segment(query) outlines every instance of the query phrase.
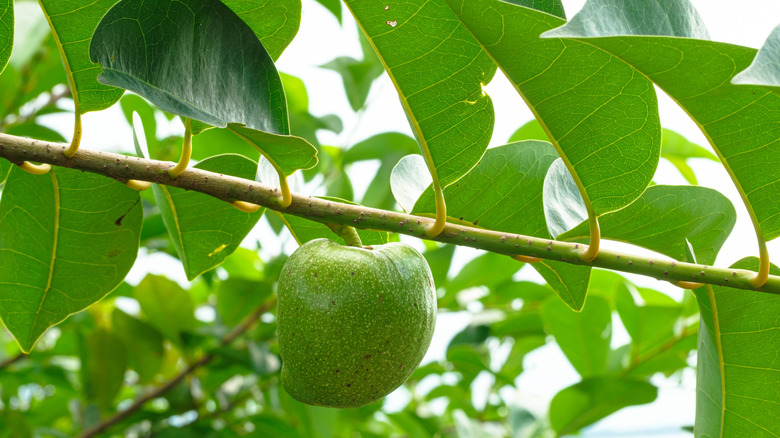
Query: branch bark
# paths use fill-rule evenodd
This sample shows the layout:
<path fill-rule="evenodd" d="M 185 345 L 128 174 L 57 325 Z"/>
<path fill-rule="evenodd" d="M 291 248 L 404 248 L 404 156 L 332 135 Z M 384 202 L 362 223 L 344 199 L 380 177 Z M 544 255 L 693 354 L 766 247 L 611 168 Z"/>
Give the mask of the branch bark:
<path fill-rule="evenodd" d="M 90 438 L 103 432 L 125 419 L 138 410 L 147 402 L 162 395 L 174 387 L 187 376 L 196 370 L 212 361 L 217 355 L 213 353 L 206 353 L 170 380 L 161 386 L 137 399 L 132 405 L 90 428 L 84 431 L 78 438 Z M 251 314 L 244 319 L 244 321 L 235 327 L 219 341 L 219 346 L 221 347 L 229 344 L 253 325 L 262 315 L 268 311 L 275 305 L 276 300 L 275 298 L 265 303 Z"/>
<path fill-rule="evenodd" d="M 676 284 L 680 282 L 723 285 L 735 288 L 780 294 L 780 276 L 771 276 L 763 286 L 757 289 L 750 283 L 756 272 L 713 267 L 658 258 L 650 258 L 602 249 L 594 260 L 584 261 L 580 258 L 581 245 L 448 223 L 441 234 L 431 238 L 425 232 L 435 221 L 431 218 L 335 202 L 295 193 L 291 204 L 288 208 L 281 207 L 281 194 L 279 190 L 256 182 L 191 168 L 175 179 L 169 177 L 166 171 L 173 163 L 150 160 L 99 151 L 81 150 L 72 158 L 68 159 L 62 153 L 68 146 L 59 144 L 0 134 L 0 156 L 18 164 L 24 161 L 39 162 L 101 174 L 123 182 L 133 179 L 147 181 L 205 193 L 228 202 L 243 201 L 326 224 L 340 224 L 362 229 L 380 230 L 409 235 L 417 238 L 470 247 L 512 256 L 534 257 L 643 275 Z"/>

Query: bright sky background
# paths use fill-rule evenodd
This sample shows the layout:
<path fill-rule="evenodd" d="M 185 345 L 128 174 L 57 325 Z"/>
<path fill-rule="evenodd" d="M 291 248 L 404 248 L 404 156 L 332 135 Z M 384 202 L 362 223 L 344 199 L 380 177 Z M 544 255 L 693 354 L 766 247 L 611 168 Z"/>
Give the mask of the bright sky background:
<path fill-rule="evenodd" d="M 346 129 L 339 135 L 324 133 L 320 139 L 323 143 L 346 147 L 380 132 L 397 131 L 412 135 L 392 84 L 385 74 L 379 79 L 370 93 L 368 110 L 356 116 L 348 105 L 338 73 L 317 67 L 339 56 L 361 57 L 356 26 L 346 10 L 343 28 L 322 6 L 312 0 L 303 0 L 303 17 L 299 34 L 277 63 L 280 71 L 302 78 L 308 87 L 311 112 L 315 115 L 338 114 L 344 122 Z M 695 371 L 689 370 L 683 374 L 681 387 L 676 381 L 654 380 L 661 388 L 658 400 L 653 404 L 626 409 L 591 428 L 585 435 L 591 437 L 692 437 L 687 433 L 679 432 L 679 427 L 693 424 L 695 409 Z M 708 26 L 712 39 L 758 48 L 780 19 L 780 2 L 769 0 L 692 0 Z M 579 377 L 556 346 L 547 346 L 526 357 L 526 370 L 518 382 L 519 393 L 510 392 L 501 395 L 524 406 L 535 406 L 543 413 L 552 397 L 558 390 L 579 381 Z M 717 265 L 726 266 L 743 257 L 757 254 L 755 238 L 747 213 L 725 171 L 719 164 L 705 160 L 693 160 L 692 165 L 701 185 L 716 189 L 730 198 L 738 212 L 738 220 L 734 231 L 721 251 Z M 497 122 L 491 146 L 503 145 L 513 131 L 532 118 L 531 113 L 500 72 L 486 89 L 494 102 Z M 132 137 L 116 106 L 106 111 L 85 116 L 83 148 L 132 151 Z M 709 147 L 698 129 L 682 110 L 659 90 L 662 125 L 705 147 Z M 426 360 L 443 357 L 449 338 L 466 323 L 460 315 L 442 314 L 433 343 Z M 140 261 L 129 278 L 134 283 L 147 272 L 163 273 L 182 282 L 186 282 L 179 266 L 172 266 L 161 254 Z M 684 180 L 671 165 L 662 160 L 655 181 L 671 184 L 685 184 Z M 377 167 L 369 163 L 357 169 L 354 187 L 359 198 Z M 250 239 L 263 235 L 266 249 L 283 246 L 290 252 L 295 246 L 291 239 L 280 241 L 268 237 L 267 226 L 259 229 Z M 669 292 L 679 298 L 679 290 L 665 283 L 642 277 L 630 276 L 637 283 Z M 47 121 L 64 133 L 71 131 L 72 119 L 52 115 Z M 563 0 L 567 15 L 570 19 L 584 4 L 584 0 Z M 459 248 L 454 271 L 478 251 Z M 779 239 L 769 245 L 773 260 L 780 261 Z M 613 336 L 616 346 L 628 341 L 627 333 L 615 332 Z M 388 401 L 392 405 L 404 400 L 405 394 L 395 394 Z M 524 268 L 521 274 L 530 278 L 539 278 Z M 403 239 L 411 244 L 420 247 L 416 239 Z M 478 385 L 489 383 L 483 379 Z"/>

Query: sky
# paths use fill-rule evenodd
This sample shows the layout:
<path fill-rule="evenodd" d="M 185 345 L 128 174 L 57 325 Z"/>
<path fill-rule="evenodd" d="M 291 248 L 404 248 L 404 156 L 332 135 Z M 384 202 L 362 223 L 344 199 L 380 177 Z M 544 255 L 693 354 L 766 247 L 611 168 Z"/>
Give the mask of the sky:
<path fill-rule="evenodd" d="M 390 79 L 385 74 L 375 83 L 369 96 L 370 107 L 356 116 L 344 96 L 341 79 L 337 73 L 318 67 L 338 56 L 361 57 L 355 23 L 344 9 L 344 25 L 340 26 L 333 16 L 313 0 L 303 0 L 303 17 L 299 33 L 277 63 L 279 71 L 301 77 L 307 85 L 311 112 L 318 116 L 334 113 L 342 118 L 346 129 L 340 134 L 323 133 L 320 139 L 323 144 L 346 147 L 380 132 L 395 131 L 412 134 Z M 677 382 L 664 379 L 653 381 L 661 387 L 658 400 L 653 404 L 626 409 L 589 429 L 585 437 L 688 437 L 692 435 L 678 431 L 680 426 L 692 424 L 695 410 L 695 372 L 687 369 Z M 780 2 L 769 0 L 692 0 L 707 25 L 713 40 L 758 48 L 780 20 Z M 519 392 L 501 394 L 507 399 L 544 409 L 557 391 L 580 380 L 558 347 L 551 345 L 530 355 L 526 360 L 526 370 L 518 381 Z M 734 231 L 722 249 L 716 265 L 726 266 L 743 257 L 757 254 L 755 238 L 747 213 L 722 166 L 708 160 L 692 160 L 692 166 L 702 186 L 714 188 L 729 197 L 738 211 L 738 220 Z M 496 111 L 496 126 L 491 146 L 503 145 L 514 130 L 532 118 L 531 113 L 500 71 L 485 90 L 493 100 Z M 106 150 L 132 150 L 132 137 L 117 107 L 85 116 L 83 147 Z M 662 125 L 676 131 L 705 148 L 710 148 L 697 127 L 680 108 L 659 90 L 660 109 Z M 443 356 L 449 338 L 466 323 L 459 314 L 441 315 L 433 344 L 425 361 Z M 161 261 L 162 254 L 146 258 L 130 274 L 139 280 L 147 272 L 165 273 L 181 282 L 187 282 L 178 268 L 170 269 L 170 261 Z M 671 184 L 686 184 L 670 163 L 661 161 L 655 181 Z M 680 297 L 680 290 L 662 282 L 637 276 L 629 277 L 638 284 L 662 290 L 676 297 Z M 376 168 L 372 163 L 353 170 L 358 174 L 354 184 L 357 198 L 368 184 L 361 183 L 359 174 L 368 181 Z M 459 247 L 453 272 L 479 252 Z M 67 133 L 72 119 L 52 115 L 48 123 Z M 572 17 L 584 4 L 584 0 L 563 0 L 567 16 Z M 288 252 L 294 249 L 295 243 L 289 237 L 266 244 L 269 248 L 284 246 Z M 769 243 L 771 258 L 780 262 L 780 239 Z M 250 237 L 249 242 L 261 235 L 268 239 L 268 227 L 263 225 Z M 627 333 L 616 331 L 613 342 L 617 345 L 628 340 Z M 405 394 L 396 394 L 387 401 L 390 405 L 403 403 Z M 538 280 L 531 271 L 524 269 L 520 276 Z M 181 130 L 175 123 L 159 129 Z M 412 239 L 403 240 L 418 247 L 420 243 Z M 607 242 L 604 247 L 626 248 Z M 644 253 L 632 247 L 629 252 Z M 498 352 L 507 347 L 495 346 Z M 489 384 L 483 378 L 479 385 Z"/>

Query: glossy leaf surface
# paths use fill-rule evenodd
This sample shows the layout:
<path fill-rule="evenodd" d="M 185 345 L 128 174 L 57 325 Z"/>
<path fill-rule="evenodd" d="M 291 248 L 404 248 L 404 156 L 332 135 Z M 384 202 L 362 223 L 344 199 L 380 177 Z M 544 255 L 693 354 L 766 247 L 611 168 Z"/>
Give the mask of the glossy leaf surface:
<path fill-rule="evenodd" d="M 138 249 L 142 218 L 139 194 L 115 181 L 93 174 L 62 168 L 45 175 L 35 176 L 16 168 L 11 171 L 0 202 L 0 306 L 0 315 L 9 331 L 14 335 L 23 351 L 29 351 L 41 335 L 50 327 L 102 298 L 120 284 L 134 263 Z"/>
<path fill-rule="evenodd" d="M 14 9 L 13 0 L 0 0 L 0 73 L 2 73 L 10 58 L 13 46 L 14 36 Z"/>
<path fill-rule="evenodd" d="M 657 185 L 648 188 L 639 199 L 624 209 L 602 216 L 599 221 L 603 238 L 634 244 L 666 255 L 680 261 L 695 262 L 688 257 L 686 238 L 692 246 L 699 263 L 712 265 L 721 247 L 731 232 L 736 221 L 736 212 L 729 199 L 713 189 L 694 186 L 673 186 Z M 583 222 L 570 231 L 558 236 L 563 240 L 586 241 L 589 235 L 588 222 Z"/>
<path fill-rule="evenodd" d="M 161 210 L 165 224 L 182 262 L 187 277 L 191 280 L 218 265 L 238 247 L 263 214 L 264 208 L 252 214 L 240 211 L 226 202 L 204 194 L 173 187 L 155 184 L 153 188 L 156 201 Z M 257 164 L 239 155 L 221 155 L 204 160 L 197 164 L 196 168 L 253 180 L 257 169 Z"/>
<path fill-rule="evenodd" d="M 224 0 L 223 2 L 251 28 L 273 60 L 277 60 L 284 50 L 291 42 L 297 33 L 300 25 L 301 15 L 301 0 Z"/>
<path fill-rule="evenodd" d="M 655 171 L 660 153 L 660 127 L 655 93 L 651 83 L 620 60 L 585 44 L 538 38 L 541 33 L 564 24 L 562 19 L 536 10 L 495 0 L 446 0 L 451 8 L 504 72 L 546 129 L 575 181 L 587 206 L 596 215 L 619 209 L 629 204 L 645 190 Z"/>
<path fill-rule="evenodd" d="M 347 0 L 346 5 L 351 11 L 378 54 L 396 87 L 403 106 L 433 177 L 445 187 L 462 177 L 477 163 L 487 147 L 492 131 L 494 119 L 492 100 L 482 91 L 482 85 L 491 81 L 496 67 L 442 0 L 436 0 L 419 3 L 392 1 L 381 3 L 371 0 Z"/>
<path fill-rule="evenodd" d="M 770 436 L 780 434 L 780 418 L 777 414 L 780 403 L 780 393 L 776 389 L 780 384 L 780 362 L 777 357 L 777 352 L 780 348 L 780 296 L 748 291 L 739 291 L 723 286 L 707 287 L 696 290 L 701 314 L 701 322 L 698 357 L 696 423 L 696 436 L 748 437 L 755 436 Z M 736 263 L 733 268 L 758 270 L 758 259 L 748 258 Z M 771 275 L 780 275 L 780 269 L 772 265 Z"/>
<path fill-rule="evenodd" d="M 59 49 L 61 53 L 76 106 L 77 112 L 84 113 L 106 109 L 117 101 L 125 91 L 97 81 L 101 71 L 101 67 L 92 63 L 89 54 L 91 38 L 99 22 L 108 9 L 115 4 L 117 0 L 100 0 L 88 3 L 53 0 L 40 0 L 39 3 L 48 19 Z"/>

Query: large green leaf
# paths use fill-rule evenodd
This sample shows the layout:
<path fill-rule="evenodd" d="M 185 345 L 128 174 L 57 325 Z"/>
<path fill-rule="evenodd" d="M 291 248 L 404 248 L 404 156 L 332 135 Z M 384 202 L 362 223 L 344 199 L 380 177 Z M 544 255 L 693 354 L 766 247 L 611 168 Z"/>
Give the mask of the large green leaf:
<path fill-rule="evenodd" d="M 604 418 L 625 407 L 649 403 L 655 400 L 657 396 L 657 389 L 651 384 L 636 380 L 600 377 L 586 379 L 560 391 L 553 399 L 550 406 L 550 423 L 554 430 L 558 432 L 559 436 L 575 433 L 584 427 Z"/>
<path fill-rule="evenodd" d="M 651 83 L 620 60 L 586 44 L 539 38 L 540 34 L 565 23 L 563 19 L 540 11 L 495 0 L 446 0 L 456 14 L 504 72 L 544 127 L 573 177 L 591 216 L 599 215 L 622 208 L 640 196 L 652 179 L 660 154 L 661 135 L 656 96 Z"/>
<path fill-rule="evenodd" d="M 544 237 L 549 237 L 540 193 L 549 167 L 558 156 L 550 143 L 538 141 L 525 141 L 489 149 L 478 165 L 465 177 L 443 191 L 448 201 L 448 214 L 453 222 L 462 222 L 504 232 Z M 585 302 L 590 267 L 566 264 L 561 262 L 545 260 L 532 265 L 547 281 L 564 301 L 574 309 L 579 310 Z M 413 213 L 425 215 L 435 211 L 433 190 L 427 189 L 415 204 Z M 509 233 L 504 242 L 510 248 L 523 243 Z"/>
<path fill-rule="evenodd" d="M 265 209 L 250 214 L 240 211 L 224 201 L 193 191 L 155 184 L 153 188 L 156 201 L 187 276 L 191 280 L 220 264 L 235 250 L 261 217 Z M 257 164 L 239 155 L 226 154 L 207 159 L 197 164 L 195 168 L 238 177 L 253 180 L 257 169 Z"/>
<path fill-rule="evenodd" d="M 149 323 L 170 340 L 178 344 L 182 344 L 182 334 L 193 331 L 197 324 L 194 314 L 194 304 L 190 295 L 176 283 L 164 277 L 148 274 L 134 290 L 134 296 L 138 302 Z"/>
<path fill-rule="evenodd" d="M 99 78 L 101 82 L 133 91 L 145 97 L 163 110 L 211 125 L 225 127 L 229 123 L 243 124 L 252 129 L 283 135 L 289 134 L 289 125 L 283 88 L 272 59 L 250 27 L 219 0 L 197 0 L 145 2 L 138 0 L 122 0 L 111 8 L 103 18 L 95 31 L 90 48 L 91 59 L 104 67 Z"/>
<path fill-rule="evenodd" d="M 63 59 L 77 114 L 106 109 L 117 101 L 122 95 L 124 90 L 99 83 L 97 79 L 101 71 L 101 67 L 92 63 L 89 56 L 90 40 L 101 18 L 117 0 L 99 0 L 87 3 L 56 0 L 38 0 L 48 19 Z"/>
<path fill-rule="evenodd" d="M 671 1 L 672 11 L 662 9 L 659 2 L 641 1 L 642 8 L 632 0 L 591 0 L 570 23 L 544 35 L 551 37 L 572 38 L 586 43 L 624 61 L 654 82 L 683 107 L 700 127 L 733 180 L 752 218 L 760 239 L 769 240 L 780 236 L 780 203 L 775 202 L 780 192 L 780 146 L 776 140 L 780 134 L 780 126 L 776 123 L 780 114 L 780 96 L 759 86 L 735 85 L 729 83 L 735 74 L 747 67 L 756 54 L 755 49 L 705 40 L 679 37 L 707 38 L 701 20 L 686 0 Z M 669 27 L 669 23 L 687 23 L 687 25 Z M 645 7 L 655 12 L 646 12 Z"/>
<path fill-rule="evenodd" d="M 547 330 L 555 337 L 556 341 L 572 365 L 583 378 L 598 376 L 605 374 L 612 332 L 612 314 L 609 304 L 604 298 L 597 296 L 591 296 L 580 312 L 574 312 L 559 299 L 550 299 L 543 305 L 541 313 Z"/>
<path fill-rule="evenodd" d="M 85 340 L 85 350 L 82 355 L 82 374 L 84 389 L 88 399 L 94 400 L 103 411 L 107 411 L 111 408 L 113 400 L 118 394 L 122 386 L 128 359 L 127 351 L 124 344 L 120 338 L 104 329 L 98 329 L 88 335 Z"/>
<path fill-rule="evenodd" d="M 482 86 L 491 80 L 495 72 L 494 64 L 442 0 L 419 2 L 390 1 L 379 3 L 373 0 L 346 0 L 346 4 L 376 51 L 395 85 L 401 101 L 435 182 L 445 187 L 459 179 L 475 166 L 485 151 L 491 136 L 494 120 L 492 100 L 482 91 Z"/>
<path fill-rule="evenodd" d="M 780 363 L 777 356 L 780 349 L 780 296 L 750 291 L 739 291 L 723 286 L 707 286 L 696 291 L 701 313 L 701 325 L 699 335 L 696 420 L 696 437 L 767 437 L 780 435 L 780 417 L 777 410 L 780 405 Z M 758 259 L 746 258 L 736 263 L 732 268 L 758 270 Z M 771 275 L 780 275 L 780 269 L 772 265 Z"/>
<path fill-rule="evenodd" d="M 277 60 L 284 50 L 290 43 L 298 32 L 301 18 L 301 0 L 224 0 L 223 2 L 243 20 L 253 31 L 273 60 Z"/>
<path fill-rule="evenodd" d="M 155 375 L 162 365 L 164 352 L 163 337 L 159 332 L 148 324 L 116 308 L 112 311 L 111 320 L 114 334 L 120 338 L 127 352 L 128 363 L 138 374 L 141 381 L 152 382 Z"/>
<path fill-rule="evenodd" d="M 736 212 L 729 199 L 713 189 L 695 186 L 670 186 L 657 185 L 648 188 L 639 199 L 624 209 L 604 215 L 600 220 L 602 238 L 631 243 L 666 255 L 680 261 L 695 262 L 712 265 L 721 247 L 731 232 L 736 221 Z M 573 229 L 559 236 L 563 240 L 587 240 L 589 231 L 587 222 L 583 222 Z M 688 254 L 688 241 L 694 249 L 696 260 L 690 260 Z"/>
<path fill-rule="evenodd" d="M 0 73 L 2 73 L 10 58 L 13 46 L 14 36 L 14 9 L 13 0 L 0 0 Z"/>
<path fill-rule="evenodd" d="M 142 211 L 138 193 L 120 183 L 98 175 L 59 167 L 45 176 L 34 176 L 14 167 L 9 175 L 0 202 L 0 316 L 23 350 L 30 351 L 39 337 L 50 327 L 104 297 L 122 282 L 136 258 L 142 221 Z"/>

